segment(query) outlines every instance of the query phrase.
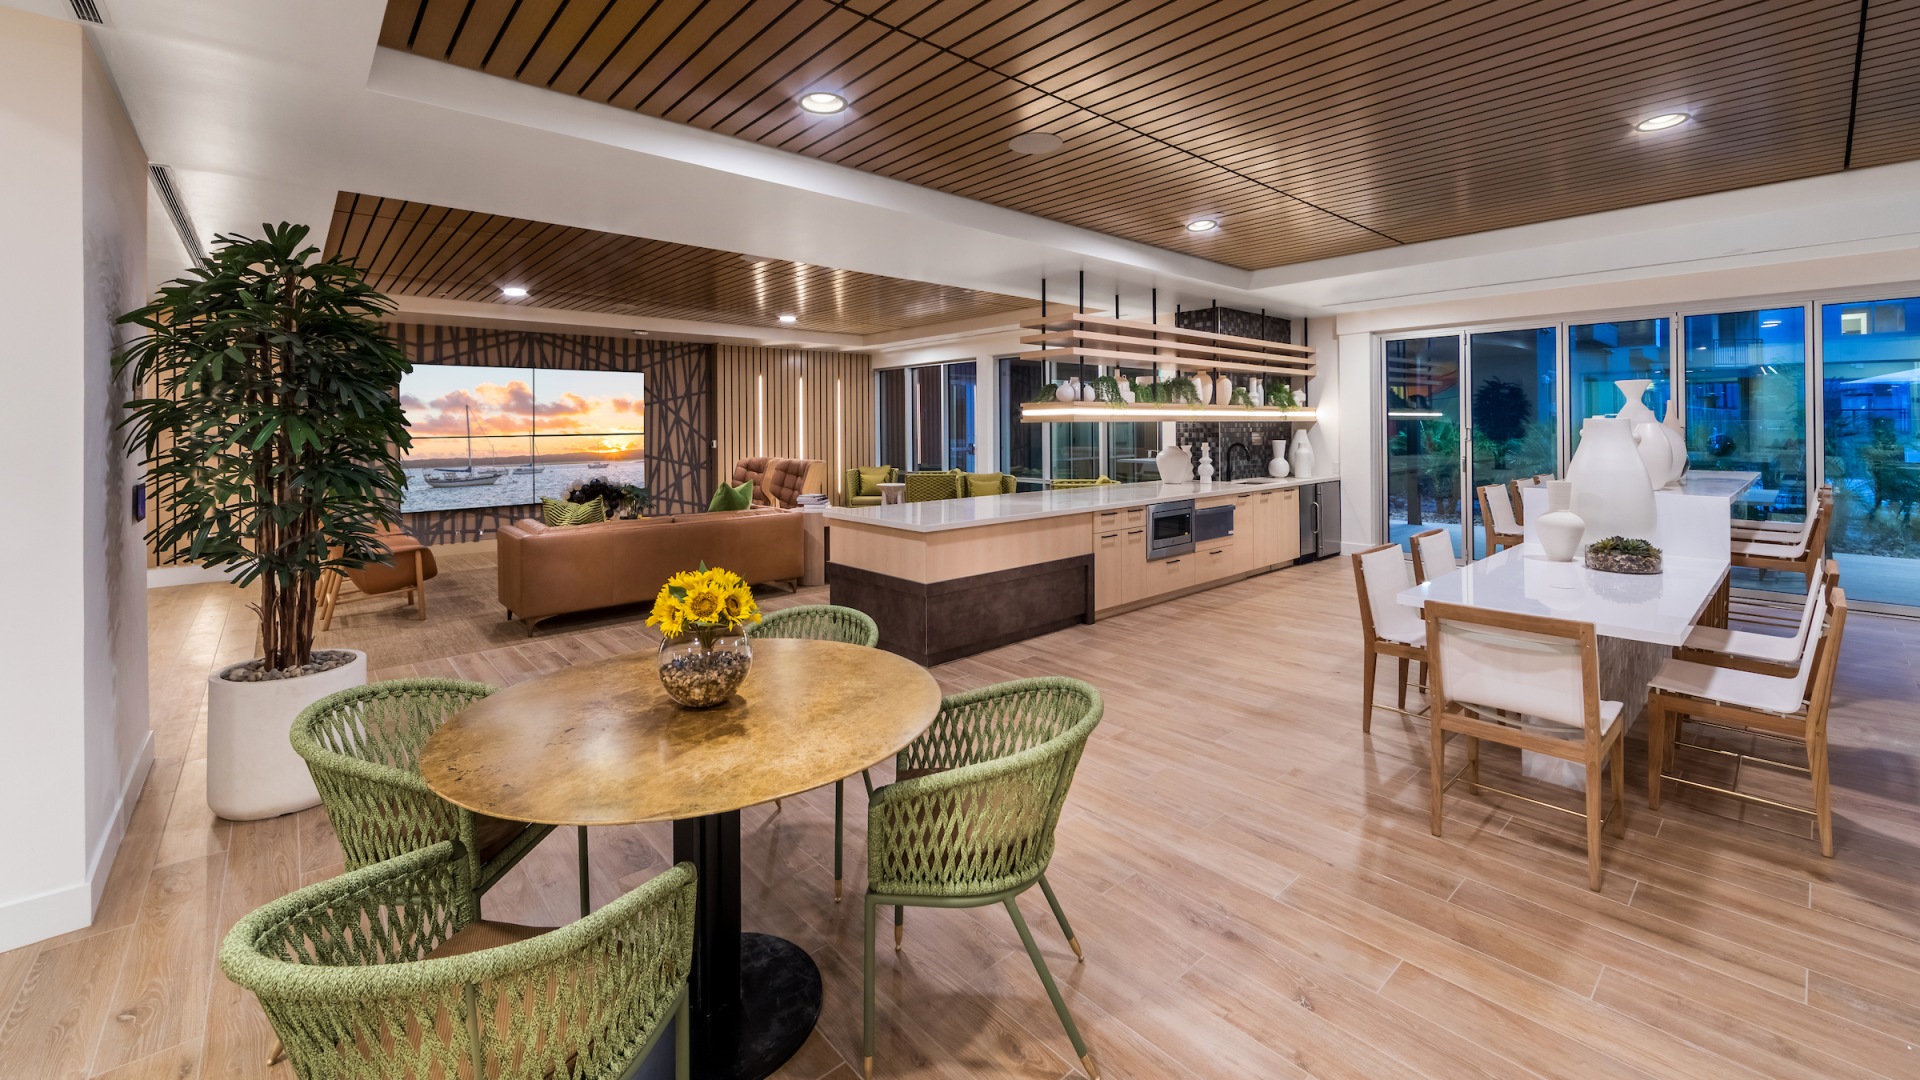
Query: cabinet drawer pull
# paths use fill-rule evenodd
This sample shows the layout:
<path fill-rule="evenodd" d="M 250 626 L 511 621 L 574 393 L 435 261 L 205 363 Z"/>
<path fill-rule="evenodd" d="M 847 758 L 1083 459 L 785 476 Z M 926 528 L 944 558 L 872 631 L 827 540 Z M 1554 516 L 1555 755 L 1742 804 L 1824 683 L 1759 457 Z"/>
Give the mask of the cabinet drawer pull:
<path fill-rule="evenodd" d="M 1128 530 L 1128 535 L 1140 535 L 1144 533 L 1144 529 Z"/>

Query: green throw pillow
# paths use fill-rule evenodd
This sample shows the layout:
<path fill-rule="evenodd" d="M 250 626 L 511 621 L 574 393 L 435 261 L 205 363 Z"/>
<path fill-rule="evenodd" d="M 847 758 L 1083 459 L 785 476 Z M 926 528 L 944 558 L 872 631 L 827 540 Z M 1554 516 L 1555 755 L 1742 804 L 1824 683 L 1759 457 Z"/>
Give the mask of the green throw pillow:
<path fill-rule="evenodd" d="M 738 485 L 721 484 L 710 501 L 709 512 L 739 511 L 748 509 L 752 503 L 753 486 L 751 481 L 745 481 Z"/>
<path fill-rule="evenodd" d="M 543 515 L 546 524 L 553 527 L 603 522 L 607 520 L 604 497 L 597 497 L 583 504 L 576 504 L 568 501 L 550 498 L 542 498 Z"/>
<path fill-rule="evenodd" d="M 890 467 L 879 466 L 877 467 L 858 467 L 854 470 L 858 477 L 859 490 L 854 495 L 870 495 L 880 493 L 880 484 L 889 482 L 894 470 Z"/>
<path fill-rule="evenodd" d="M 973 497 L 992 496 L 1003 493 L 1002 475 L 998 473 L 979 474 L 975 473 L 964 474 L 968 496 Z"/>

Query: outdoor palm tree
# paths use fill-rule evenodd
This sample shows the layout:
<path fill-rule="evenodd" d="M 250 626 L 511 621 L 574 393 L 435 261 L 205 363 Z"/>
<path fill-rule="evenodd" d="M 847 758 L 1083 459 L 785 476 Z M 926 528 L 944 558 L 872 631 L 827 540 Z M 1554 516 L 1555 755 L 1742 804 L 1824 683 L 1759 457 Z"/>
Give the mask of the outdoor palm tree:
<path fill-rule="evenodd" d="M 127 444 L 143 453 L 155 499 L 164 510 L 149 535 L 164 558 L 232 571 L 238 584 L 262 583 L 258 614 L 266 671 L 291 671 L 309 663 L 313 645 L 317 584 L 328 570 L 362 566 L 386 555 L 376 533 L 393 518 L 406 482 L 397 455 L 409 445 L 407 421 L 394 392 L 410 365 L 378 320 L 393 307 L 350 263 L 323 260 L 317 247 L 305 246 L 307 225 L 264 226 L 264 238 L 220 235 L 206 264 L 162 286 L 154 302 L 120 318 L 147 331 L 112 357 L 116 373 L 130 373 L 141 397 L 126 403 Z"/>

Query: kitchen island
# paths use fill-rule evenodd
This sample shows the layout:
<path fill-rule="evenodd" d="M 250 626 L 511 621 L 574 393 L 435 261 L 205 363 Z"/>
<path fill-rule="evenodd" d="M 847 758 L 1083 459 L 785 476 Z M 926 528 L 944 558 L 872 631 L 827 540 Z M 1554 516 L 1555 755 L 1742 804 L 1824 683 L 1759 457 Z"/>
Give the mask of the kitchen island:
<path fill-rule="evenodd" d="M 825 512 L 830 529 L 828 578 L 833 602 L 864 610 L 879 624 L 882 647 L 925 665 L 936 664 L 1286 566 L 1302 557 L 1302 488 L 1338 482 L 1330 478 L 1262 478 L 1231 482 L 1122 484 L 858 508 L 832 507 Z"/>

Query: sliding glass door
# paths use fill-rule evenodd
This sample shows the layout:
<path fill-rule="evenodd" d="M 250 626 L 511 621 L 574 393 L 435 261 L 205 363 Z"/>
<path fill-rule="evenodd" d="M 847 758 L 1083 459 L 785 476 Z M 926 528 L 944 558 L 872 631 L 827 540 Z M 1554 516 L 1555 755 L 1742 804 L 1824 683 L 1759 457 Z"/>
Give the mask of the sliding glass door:
<path fill-rule="evenodd" d="M 1835 514 L 1829 541 L 1849 599 L 1910 607 L 1920 606 L 1920 398 L 1920 297 L 1879 301 L 1821 304 L 1821 388 L 1824 476 L 1835 488 Z"/>
<path fill-rule="evenodd" d="M 1386 429 L 1386 499 L 1390 541 L 1408 546 L 1408 537 L 1439 525 L 1452 533 L 1456 552 L 1461 548 L 1461 526 L 1464 501 L 1462 442 L 1464 422 L 1461 388 L 1461 336 L 1453 334 L 1385 341 Z"/>
<path fill-rule="evenodd" d="M 1474 493 L 1480 487 L 1543 474 L 1557 474 L 1558 459 L 1557 414 L 1557 331 L 1553 327 L 1469 334 L 1469 424 L 1472 451 L 1467 489 L 1474 527 L 1471 558 L 1485 556 L 1485 528 Z"/>
<path fill-rule="evenodd" d="M 1569 453 L 1577 449 L 1581 426 L 1588 417 L 1617 415 L 1625 401 L 1615 382 L 1639 378 L 1653 381 L 1652 391 L 1643 399 L 1656 415 L 1664 417 L 1672 388 L 1671 319 L 1647 318 L 1570 325 L 1568 329 L 1569 347 Z"/>

